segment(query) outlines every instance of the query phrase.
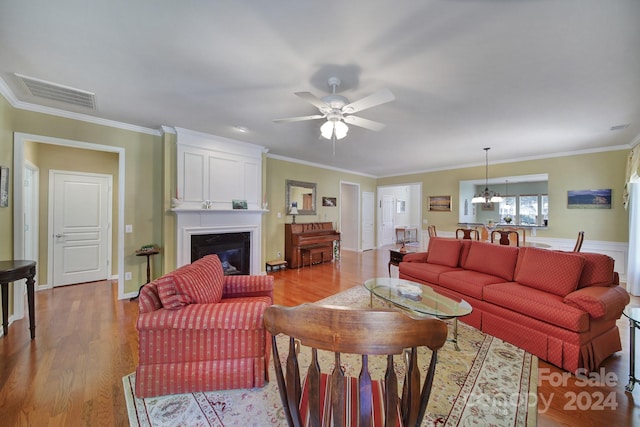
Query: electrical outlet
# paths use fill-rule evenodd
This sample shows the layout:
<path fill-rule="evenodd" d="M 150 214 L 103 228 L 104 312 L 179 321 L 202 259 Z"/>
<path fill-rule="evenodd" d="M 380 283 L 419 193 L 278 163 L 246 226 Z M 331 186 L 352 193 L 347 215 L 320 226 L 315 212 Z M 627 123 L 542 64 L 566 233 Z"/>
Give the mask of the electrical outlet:
<path fill-rule="evenodd" d="M 130 272 L 125 272 L 125 280 L 131 280 L 132 278 L 132 273 Z"/>
<path fill-rule="evenodd" d="M 277 258 L 280 259 L 281 257 L 281 252 L 279 251 L 277 251 Z"/>

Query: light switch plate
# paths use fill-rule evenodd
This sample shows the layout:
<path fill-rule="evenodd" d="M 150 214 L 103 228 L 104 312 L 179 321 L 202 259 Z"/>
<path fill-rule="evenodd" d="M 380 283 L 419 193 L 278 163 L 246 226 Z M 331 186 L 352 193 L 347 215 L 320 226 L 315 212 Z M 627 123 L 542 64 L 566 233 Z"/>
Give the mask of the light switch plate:
<path fill-rule="evenodd" d="M 125 227 L 125 232 L 128 233 L 132 233 L 132 224 L 126 224 Z"/>

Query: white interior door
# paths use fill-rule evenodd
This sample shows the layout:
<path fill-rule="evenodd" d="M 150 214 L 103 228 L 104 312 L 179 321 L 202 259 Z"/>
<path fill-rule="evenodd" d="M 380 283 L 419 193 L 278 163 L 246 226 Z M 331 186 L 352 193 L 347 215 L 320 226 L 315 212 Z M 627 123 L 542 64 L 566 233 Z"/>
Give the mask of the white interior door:
<path fill-rule="evenodd" d="M 382 205 L 382 245 L 387 245 L 395 243 L 394 215 L 395 205 L 395 197 L 388 195 L 384 195 Z"/>
<path fill-rule="evenodd" d="M 374 211 L 375 207 L 374 192 L 362 192 L 362 250 L 369 250 L 374 248 L 374 232 L 375 228 L 374 221 Z"/>
<path fill-rule="evenodd" d="M 108 279 L 111 251 L 111 237 L 110 233 L 111 211 L 111 194 L 112 177 L 109 175 L 81 173 L 51 170 L 50 174 L 49 215 L 50 248 L 52 248 L 49 264 L 53 270 L 53 286 L 57 286 Z"/>

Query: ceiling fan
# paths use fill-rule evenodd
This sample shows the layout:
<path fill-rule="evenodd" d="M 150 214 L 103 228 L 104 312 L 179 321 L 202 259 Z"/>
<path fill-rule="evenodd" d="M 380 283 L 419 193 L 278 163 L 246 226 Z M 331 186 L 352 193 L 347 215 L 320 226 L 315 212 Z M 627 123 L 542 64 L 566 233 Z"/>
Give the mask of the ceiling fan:
<path fill-rule="evenodd" d="M 382 123 L 351 115 L 357 112 L 383 104 L 394 100 L 395 98 L 391 91 L 387 89 L 383 89 L 354 102 L 350 102 L 346 97 L 336 94 L 336 88 L 342 83 L 338 77 L 329 77 L 328 84 L 332 89 L 332 94 L 319 98 L 309 92 L 298 92 L 294 94 L 320 109 L 320 114 L 272 120 L 277 123 L 286 123 L 327 118 L 325 123 L 321 127 L 321 136 L 333 141 L 335 154 L 335 140 L 344 138 L 349 130 L 347 124 L 353 125 L 375 131 L 380 131 L 386 126 Z"/>

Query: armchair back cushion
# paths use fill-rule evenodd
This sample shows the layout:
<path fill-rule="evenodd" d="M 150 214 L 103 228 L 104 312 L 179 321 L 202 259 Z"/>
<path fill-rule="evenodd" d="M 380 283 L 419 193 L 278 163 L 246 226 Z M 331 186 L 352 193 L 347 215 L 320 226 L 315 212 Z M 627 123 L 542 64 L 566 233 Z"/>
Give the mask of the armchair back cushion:
<path fill-rule="evenodd" d="M 578 254 L 558 252 L 535 248 L 520 248 L 521 254 L 515 277 L 515 280 L 521 284 L 527 286 L 558 295 L 563 297 L 576 290 L 584 265 L 585 259 Z"/>

